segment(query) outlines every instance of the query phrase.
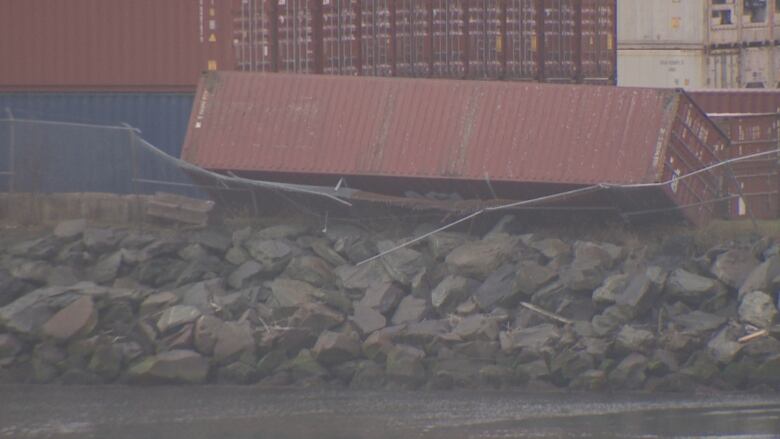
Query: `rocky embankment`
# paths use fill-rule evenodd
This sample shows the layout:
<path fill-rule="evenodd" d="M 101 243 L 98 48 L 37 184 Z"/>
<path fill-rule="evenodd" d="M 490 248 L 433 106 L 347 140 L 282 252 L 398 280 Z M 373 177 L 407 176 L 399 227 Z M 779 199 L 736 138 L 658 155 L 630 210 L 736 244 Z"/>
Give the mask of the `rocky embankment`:
<path fill-rule="evenodd" d="M 548 235 L 504 233 L 501 228 L 481 237 L 445 231 L 367 264 L 356 264 L 399 243 L 375 237 L 354 226 L 332 226 L 326 233 L 288 224 L 264 228 L 218 229 L 184 232 L 161 232 L 94 227 L 78 220 L 61 223 L 53 231 L 2 247 L 0 277 L 0 382 L 71 383 L 223 383 L 271 385 L 428 388 L 519 387 L 546 389 L 685 391 L 698 388 L 780 390 L 780 343 L 775 323 L 780 282 L 780 246 L 767 238 L 699 250 L 689 237 L 679 236 L 656 242 L 625 244 L 562 240 Z"/>

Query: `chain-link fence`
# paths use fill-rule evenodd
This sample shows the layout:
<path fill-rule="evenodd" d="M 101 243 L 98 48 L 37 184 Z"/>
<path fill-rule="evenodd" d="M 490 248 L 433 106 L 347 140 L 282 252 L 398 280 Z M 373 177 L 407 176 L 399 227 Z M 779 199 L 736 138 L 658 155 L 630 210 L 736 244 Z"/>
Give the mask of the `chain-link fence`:
<path fill-rule="evenodd" d="M 136 129 L 130 126 L 109 126 L 36 120 L 17 118 L 8 110 L 0 122 L 0 191 L 33 193 L 90 192 L 103 192 L 121 194 L 149 194 L 157 192 L 167 192 L 202 198 L 207 196 L 174 161 L 169 160 L 141 137 Z"/>

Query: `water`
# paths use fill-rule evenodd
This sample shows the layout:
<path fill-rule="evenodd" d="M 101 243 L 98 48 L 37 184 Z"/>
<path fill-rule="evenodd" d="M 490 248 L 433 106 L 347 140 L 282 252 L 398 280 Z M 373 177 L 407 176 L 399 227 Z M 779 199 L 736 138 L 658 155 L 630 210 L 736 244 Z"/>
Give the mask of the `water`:
<path fill-rule="evenodd" d="M 0 388 L 0 438 L 86 438 L 257 439 L 262 438 L 285 439 L 387 439 L 589 438 L 656 438 L 660 437 L 699 438 L 780 438 L 780 396 L 732 395 L 671 396 L 667 395 L 549 394 L 531 394 L 519 392 L 369 392 L 273 390 L 245 387 L 157 387 L 151 388 L 99 387 L 9 386 Z"/>

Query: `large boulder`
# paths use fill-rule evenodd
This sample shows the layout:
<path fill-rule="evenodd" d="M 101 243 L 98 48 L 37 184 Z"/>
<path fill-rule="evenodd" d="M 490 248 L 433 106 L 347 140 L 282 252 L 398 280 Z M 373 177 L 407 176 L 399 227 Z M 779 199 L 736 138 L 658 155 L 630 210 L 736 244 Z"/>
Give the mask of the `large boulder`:
<path fill-rule="evenodd" d="M 117 251 L 99 260 L 97 264 L 88 271 L 88 277 L 93 281 L 97 283 L 109 283 L 116 279 L 123 262 L 123 251 Z"/>
<path fill-rule="evenodd" d="M 427 238 L 429 248 L 434 257 L 439 260 L 444 258 L 456 248 L 473 239 L 472 237 L 464 234 L 452 232 L 440 232 L 434 234 Z"/>
<path fill-rule="evenodd" d="M 740 289 L 748 277 L 760 263 L 749 249 L 731 249 L 719 255 L 712 266 L 711 271 L 717 278 L 727 285 L 735 289 Z"/>
<path fill-rule="evenodd" d="M 148 357 L 128 369 L 128 377 L 131 381 L 150 384 L 159 383 L 200 384 L 206 380 L 209 370 L 209 363 L 207 359 L 195 352 L 187 350 L 174 350 Z"/>
<path fill-rule="evenodd" d="M 473 277 L 479 279 L 485 279 L 500 266 L 506 262 L 516 246 L 517 240 L 513 238 L 491 237 L 491 238 L 465 243 L 456 248 L 446 257 L 445 261 L 451 272 L 466 277 Z"/>
<path fill-rule="evenodd" d="M 626 357 L 609 373 L 608 380 L 611 386 L 617 389 L 636 390 L 641 388 L 647 378 L 646 372 L 648 364 L 648 359 L 644 355 L 637 353 L 632 353 Z"/>
<path fill-rule="evenodd" d="M 707 349 L 710 355 L 721 364 L 728 364 L 735 360 L 739 353 L 745 345 L 737 341 L 739 336 L 739 328 L 734 325 L 728 325 L 722 329 L 719 333 L 710 340 L 707 345 Z"/>
<path fill-rule="evenodd" d="M 409 285 L 416 274 L 427 265 L 424 255 L 417 251 L 407 247 L 403 247 L 396 250 L 392 251 L 379 259 L 385 267 L 389 275 L 397 282 L 403 285 Z M 387 251 L 395 248 L 396 244 L 391 241 L 380 241 L 377 245 L 380 252 Z"/>
<path fill-rule="evenodd" d="M 224 322 L 218 318 L 213 316 L 204 315 L 198 318 L 195 324 L 193 333 L 194 337 L 194 345 L 196 350 L 203 355 L 212 355 Z"/>
<path fill-rule="evenodd" d="M 431 304 L 439 313 L 444 314 L 454 311 L 460 303 L 473 294 L 480 285 L 477 281 L 462 276 L 450 275 L 443 279 L 434 289 L 431 293 Z"/>
<path fill-rule="evenodd" d="M 317 361 L 327 367 L 334 366 L 357 358 L 361 353 L 361 344 L 356 338 L 347 334 L 329 331 L 325 331 L 319 337 L 315 345 L 311 351 Z"/>
<path fill-rule="evenodd" d="M 283 270 L 294 254 L 293 248 L 285 242 L 281 240 L 251 239 L 243 244 L 251 256 L 261 265 L 263 272 L 268 273 L 276 273 Z"/>
<path fill-rule="evenodd" d="M 639 316 L 651 308 L 656 302 L 663 288 L 666 281 L 666 273 L 659 267 L 648 267 L 647 269 L 639 271 L 631 275 L 626 287 L 615 297 L 615 303 L 630 309 L 634 316 Z"/>
<path fill-rule="evenodd" d="M 398 345 L 389 351 L 386 362 L 386 376 L 393 382 L 405 387 L 416 388 L 423 384 L 426 378 L 426 372 L 422 361 L 425 356 L 425 352 L 412 346 Z"/>
<path fill-rule="evenodd" d="M 608 306 L 614 304 L 619 293 L 627 286 L 630 279 L 630 275 L 621 273 L 609 276 L 604 281 L 593 293 L 592 298 L 593 302 L 599 305 L 604 305 Z"/>
<path fill-rule="evenodd" d="M 63 221 L 57 224 L 53 232 L 53 235 L 58 238 L 67 239 L 77 238 L 81 236 L 86 229 L 86 219 L 75 219 L 73 220 L 69 220 Z"/>
<path fill-rule="evenodd" d="M 387 323 L 386 317 L 374 309 L 370 307 L 358 304 L 355 308 L 354 314 L 351 319 L 363 334 L 370 334 L 375 331 L 384 328 Z"/>
<path fill-rule="evenodd" d="M 252 330 L 248 323 L 228 322 L 224 322 L 219 328 L 216 339 L 213 356 L 214 361 L 221 364 L 228 364 L 244 353 L 254 354 L 255 350 L 255 342 Z"/>
<path fill-rule="evenodd" d="M 463 318 L 455 327 L 453 332 L 462 340 L 471 341 L 475 340 L 482 341 L 493 341 L 497 340 L 499 332 L 499 326 L 498 319 L 494 316 L 483 314 L 478 314 Z"/>
<path fill-rule="evenodd" d="M 384 315 L 388 315 L 394 311 L 397 306 L 406 294 L 403 290 L 394 283 L 386 282 L 375 282 L 366 291 L 359 304 L 364 307 L 371 308 Z"/>
<path fill-rule="evenodd" d="M 711 333 L 724 325 L 728 319 L 721 316 L 699 310 L 671 317 L 671 321 L 686 332 L 696 336 L 700 336 Z"/>
<path fill-rule="evenodd" d="M 771 257 L 753 269 L 739 288 L 739 296 L 740 300 L 746 294 L 755 291 L 770 291 L 773 286 L 774 280 L 780 276 L 780 256 L 775 255 Z"/>
<path fill-rule="evenodd" d="M 485 281 L 478 287 L 473 297 L 478 306 L 484 311 L 489 311 L 496 306 L 514 302 L 517 295 L 513 289 L 513 283 L 517 273 L 517 268 L 512 264 L 505 264 L 489 275 Z"/>
<path fill-rule="evenodd" d="M 0 309 L 0 326 L 14 332 L 26 335 L 35 335 L 46 322 L 60 309 L 68 305 L 80 297 L 64 287 L 49 287 L 36 290 L 22 296 L 16 300 Z"/>
<path fill-rule="evenodd" d="M 513 282 L 512 290 L 527 297 L 536 293 L 542 288 L 550 283 L 558 275 L 557 271 L 549 267 L 540 265 L 536 261 L 522 261 L 517 267 L 517 274 Z M 505 305 L 513 305 L 516 303 L 508 302 Z"/>
<path fill-rule="evenodd" d="M 617 334 L 615 340 L 615 346 L 618 351 L 624 353 L 638 352 L 648 355 L 651 353 L 655 343 L 655 338 L 652 332 L 644 329 L 636 328 L 627 324 L 621 328 Z"/>
<path fill-rule="evenodd" d="M 157 321 L 157 328 L 161 333 L 165 333 L 184 324 L 192 323 L 202 315 L 201 311 L 194 306 L 184 305 L 175 305 L 165 310 Z"/>
<path fill-rule="evenodd" d="M 768 328 L 773 325 L 777 316 L 778 312 L 773 300 L 768 294 L 760 291 L 753 291 L 744 295 L 740 303 L 738 312 L 740 321 L 754 325 L 763 328 Z"/>
<path fill-rule="evenodd" d="M 297 328 L 307 329 L 313 333 L 318 334 L 326 330 L 331 329 L 341 324 L 345 321 L 345 316 L 341 313 L 334 310 L 326 305 L 315 302 L 302 304 L 292 315 L 289 320 L 290 325 Z"/>
<path fill-rule="evenodd" d="M 683 269 L 676 269 L 668 277 L 665 290 L 667 297 L 675 300 L 679 300 L 692 305 L 698 305 L 726 295 L 726 289 L 721 283 L 716 280 L 691 273 Z"/>
<path fill-rule="evenodd" d="M 546 348 L 553 346 L 562 337 L 560 332 L 553 324 L 543 324 L 528 328 L 517 329 L 510 331 L 502 331 L 499 337 L 501 348 L 504 352 L 516 352 L 520 350 L 527 350 L 531 352 L 540 353 Z"/>
<path fill-rule="evenodd" d="M 288 279 L 278 278 L 270 283 L 271 295 L 267 302 L 271 307 L 282 309 L 289 309 L 293 311 L 297 309 L 302 305 L 314 301 L 315 299 L 323 296 L 322 291 L 305 282 Z"/>
<path fill-rule="evenodd" d="M 97 311 L 92 299 L 88 296 L 83 296 L 59 311 L 53 316 L 42 326 L 42 335 L 64 341 L 77 336 L 84 336 L 90 333 L 95 327 L 97 323 Z"/>
<path fill-rule="evenodd" d="M 318 287 L 333 287 L 336 283 L 337 277 L 334 273 L 332 267 L 325 260 L 315 256 L 305 255 L 293 258 L 287 266 L 283 274 L 287 278 L 306 282 Z"/>
<path fill-rule="evenodd" d="M 262 265 L 252 259 L 243 263 L 230 274 L 227 279 L 227 282 L 229 286 L 235 289 L 243 289 L 248 287 L 254 283 L 265 274 Z"/>

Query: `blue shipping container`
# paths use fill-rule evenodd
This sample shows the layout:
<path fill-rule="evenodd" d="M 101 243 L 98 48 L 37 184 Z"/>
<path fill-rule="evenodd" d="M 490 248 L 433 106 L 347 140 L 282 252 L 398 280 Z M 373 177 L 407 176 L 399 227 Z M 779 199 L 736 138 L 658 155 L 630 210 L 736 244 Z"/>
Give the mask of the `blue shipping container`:
<path fill-rule="evenodd" d="M 192 181 L 174 166 L 139 148 L 129 148 L 132 143 L 129 131 L 98 127 L 89 125 L 114 126 L 129 125 L 139 130 L 138 136 L 172 156 L 179 157 L 185 135 L 193 100 L 193 94 L 149 93 L 0 93 L 0 119 L 12 118 L 15 122 L 0 127 L 0 171 L 10 170 L 10 150 L 15 151 L 13 161 L 16 172 L 13 189 L 17 191 L 42 192 L 81 192 L 88 191 L 124 193 L 166 191 L 201 197 L 201 192 L 187 185 Z M 139 179 L 177 183 L 172 186 L 133 181 L 134 177 Z M 10 190 L 8 176 L 0 179 L 0 190 Z M 66 124 L 39 123 L 34 121 L 58 121 Z M 14 149 L 8 148 L 13 138 Z"/>

